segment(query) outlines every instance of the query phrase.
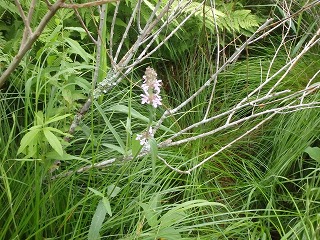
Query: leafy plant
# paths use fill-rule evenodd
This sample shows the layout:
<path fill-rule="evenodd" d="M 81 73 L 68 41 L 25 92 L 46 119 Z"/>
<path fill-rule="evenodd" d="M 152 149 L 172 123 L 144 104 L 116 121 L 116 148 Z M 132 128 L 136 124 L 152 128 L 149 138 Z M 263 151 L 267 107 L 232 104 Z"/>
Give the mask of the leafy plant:
<path fill-rule="evenodd" d="M 60 116 L 56 116 L 46 119 L 41 111 L 35 113 L 36 118 L 35 125 L 29 129 L 29 130 L 24 136 L 21 140 L 21 143 L 19 148 L 17 154 L 22 153 L 26 154 L 26 158 L 38 158 L 42 148 L 43 150 L 45 142 L 49 143 L 53 150 L 61 156 L 63 155 L 63 149 L 61 141 L 56 134 L 70 137 L 72 135 L 65 133 L 58 129 L 53 127 L 47 126 L 50 124 L 61 120 L 67 118 L 71 114 L 67 114 Z"/>

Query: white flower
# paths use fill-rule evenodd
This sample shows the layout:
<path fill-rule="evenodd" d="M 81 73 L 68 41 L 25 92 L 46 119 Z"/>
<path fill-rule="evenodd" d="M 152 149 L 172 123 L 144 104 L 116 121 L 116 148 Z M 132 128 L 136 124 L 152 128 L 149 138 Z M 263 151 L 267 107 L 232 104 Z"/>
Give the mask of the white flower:
<path fill-rule="evenodd" d="M 157 80 L 157 74 L 153 68 L 147 67 L 145 74 L 143 77 L 144 81 L 141 87 L 143 88 L 144 94 L 141 94 L 142 100 L 142 104 L 150 104 L 155 108 L 157 108 L 157 106 L 162 105 L 161 101 L 163 100 L 162 99 L 160 95 L 161 80 Z"/>
<path fill-rule="evenodd" d="M 162 105 L 161 100 L 162 100 L 161 96 L 160 96 L 156 94 L 151 94 L 145 93 L 147 94 L 141 94 L 142 100 L 141 104 L 142 103 L 143 104 L 148 103 L 146 104 L 150 104 L 155 108 L 157 108 L 158 105 Z"/>
<path fill-rule="evenodd" d="M 146 131 L 140 134 L 137 134 L 136 140 L 139 140 L 140 141 L 140 145 L 143 146 L 143 149 L 149 151 L 150 149 L 149 139 L 153 137 L 153 131 L 151 126 L 148 130 L 149 131 Z"/>

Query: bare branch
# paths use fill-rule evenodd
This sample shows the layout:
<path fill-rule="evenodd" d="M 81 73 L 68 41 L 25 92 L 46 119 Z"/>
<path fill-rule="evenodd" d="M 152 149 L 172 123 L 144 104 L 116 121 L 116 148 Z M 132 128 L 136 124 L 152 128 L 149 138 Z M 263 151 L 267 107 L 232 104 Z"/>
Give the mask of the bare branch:
<path fill-rule="evenodd" d="M 226 145 L 210 156 L 206 158 L 202 161 L 193 167 L 184 172 L 187 174 L 189 174 L 196 169 L 201 166 L 214 157 L 223 151 L 230 147 L 235 143 L 237 142 L 250 133 L 254 131 L 271 119 L 278 113 L 275 112 L 269 116 L 256 125 L 252 128 L 237 138 L 230 142 Z"/>
<path fill-rule="evenodd" d="M 1 88 L 9 76 L 16 68 L 19 64 L 26 53 L 32 46 L 33 44 L 38 38 L 50 20 L 55 14 L 56 12 L 60 7 L 60 5 L 66 0 L 57 0 L 57 2 L 50 7 L 49 10 L 42 19 L 35 31 L 31 34 L 30 35 L 25 43 L 14 58 L 12 62 L 10 63 L 8 67 L 0 77 L 0 88 Z"/>
<path fill-rule="evenodd" d="M 111 59 L 114 64 L 115 62 L 113 56 L 113 43 L 114 29 L 116 22 L 116 18 L 117 16 L 120 3 L 120 1 L 118 1 L 115 8 L 113 17 L 111 27 L 110 33 L 109 46 L 109 54 Z"/>
<path fill-rule="evenodd" d="M 78 10 L 78 8 L 74 8 L 74 10 L 79 21 L 82 27 L 85 31 L 91 40 L 95 45 L 97 45 L 97 41 L 92 35 L 86 26 Z M 72 4 L 74 2 L 71 0 Z"/>
<path fill-rule="evenodd" d="M 31 26 L 30 28 L 30 23 L 27 17 L 24 12 L 20 3 L 19 0 L 15 0 L 15 2 L 21 17 L 24 23 L 26 31 L 27 31 L 27 35 L 31 35 L 32 33 Z"/>
<path fill-rule="evenodd" d="M 64 4 L 66 3 L 61 4 L 61 8 L 70 8 L 75 9 L 80 8 L 84 8 L 96 6 L 102 5 L 106 3 L 121 1 L 119 0 L 100 0 L 98 1 L 91 2 L 80 4 Z"/>
<path fill-rule="evenodd" d="M 35 8 L 37 1 L 38 0 L 32 0 L 32 2 L 31 2 L 28 14 L 28 17 L 27 18 L 29 23 L 31 24 L 32 18 Z"/>
<path fill-rule="evenodd" d="M 220 62 L 220 37 L 219 32 L 216 15 L 214 11 L 216 8 L 215 2 L 212 2 L 212 0 L 210 0 L 211 10 L 211 11 L 214 21 L 216 33 L 217 43 L 217 49 L 216 64 L 215 62 L 216 68 L 216 72 L 219 68 Z M 214 96 L 217 82 L 218 78 L 218 76 L 215 76 L 213 80 L 213 85 L 211 93 L 205 115 L 204 114 L 204 119 L 207 119 L 208 116 L 210 111 L 211 105 L 213 101 Z"/>

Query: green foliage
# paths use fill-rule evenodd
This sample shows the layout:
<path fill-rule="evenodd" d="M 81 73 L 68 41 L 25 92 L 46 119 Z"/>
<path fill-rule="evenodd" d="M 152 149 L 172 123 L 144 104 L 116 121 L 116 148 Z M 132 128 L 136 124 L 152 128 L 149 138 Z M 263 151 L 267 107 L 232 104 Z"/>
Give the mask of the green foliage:
<path fill-rule="evenodd" d="M 49 127 L 48 125 L 66 118 L 71 114 L 67 114 L 62 116 L 55 116 L 45 120 L 43 114 L 40 110 L 39 112 L 35 113 L 36 117 L 36 121 L 33 127 L 31 127 L 21 140 L 21 143 L 19 148 L 17 154 L 22 153 L 26 154 L 26 158 L 37 158 L 40 151 L 41 147 L 43 148 L 43 144 L 44 144 L 43 140 L 47 141 L 54 150 L 61 156 L 63 155 L 63 150 L 62 146 L 61 141 L 56 135 L 57 134 L 66 136 L 71 137 L 71 135 L 63 132 L 57 128 Z"/>
<path fill-rule="evenodd" d="M 318 147 L 309 147 L 305 149 L 305 152 L 309 154 L 310 157 L 314 160 L 315 160 L 320 163 L 320 148 Z"/>
<path fill-rule="evenodd" d="M 140 92 L 134 85 L 141 77 L 135 73 L 104 97 L 96 101 L 76 130 L 71 142 L 67 144 L 62 140 L 69 128 L 72 120 L 70 116 L 76 114 L 92 90 L 92 79 L 96 51 L 70 9 L 62 9 L 49 24 L 34 47 L 28 54 L 5 88 L 0 90 L 0 239 L 162 239 L 316 239 L 319 235 L 319 201 L 320 197 L 319 178 L 319 111 L 315 109 L 280 116 L 189 175 L 181 175 L 168 168 L 156 158 L 158 154 L 173 166 L 192 167 L 253 125 L 252 121 L 241 125 L 237 131 L 226 131 L 221 134 L 169 149 L 157 148 L 156 142 L 182 128 L 202 119 L 204 115 L 203 107 L 210 97 L 211 89 L 207 89 L 185 108 L 183 114 L 168 117 L 160 127 L 157 135 L 151 141 L 152 155 L 138 158 L 141 147 L 136 137 L 150 122 L 148 109 L 140 104 Z M 215 25 L 211 10 L 207 6 L 198 9 L 190 20 L 159 53 L 159 57 L 174 58 L 175 62 L 152 60 L 163 80 L 164 106 L 158 109 L 152 124 L 165 109 L 175 106 L 203 85 L 215 68 Z M 223 112 L 244 98 L 267 74 L 261 70 L 269 62 L 274 53 L 273 45 L 281 40 L 281 36 L 276 34 L 271 42 L 264 41 L 259 48 L 248 48 L 248 56 L 240 56 L 240 62 L 232 65 L 219 77 L 211 113 Z M 220 44 L 226 45 L 230 38 L 253 31 L 261 20 L 246 7 L 232 2 L 216 1 L 215 13 L 218 27 L 226 40 Z M 23 25 L 14 4 L 7 0 L 1 0 L 0 5 L 0 75 L 18 50 L 22 35 Z M 301 90 L 319 68 L 319 59 L 316 50 L 293 68 L 286 84 L 280 84 L 279 89 Z M 301 14 L 291 31 L 297 35 L 289 51 L 292 56 L 298 53 L 318 23 L 310 15 Z M 121 1 L 114 39 L 116 44 L 120 39 L 136 1 Z M 96 33 L 97 10 L 78 9 L 91 33 Z M 131 154 L 133 158 L 114 162 L 104 167 L 87 169 L 94 164 Z M 141 11 L 144 24 L 156 1 L 144 1 Z M 34 27 L 46 11 L 45 3 L 40 0 L 33 22 Z M 122 52 L 127 50 L 137 34 L 136 29 L 131 29 Z M 273 71 L 287 63 L 287 53 L 275 61 Z M 107 6 L 106 27 L 111 23 L 114 3 Z M 109 67 L 106 55 L 99 74 L 101 79 Z M 195 131 L 203 132 L 215 127 L 220 123 L 216 121 Z M 191 8 L 185 10 L 184 17 L 200 5 L 194 1 Z M 319 92 L 314 92 L 309 97 L 319 100 Z M 61 166 L 57 168 L 55 160 L 61 160 Z M 237 112 L 235 118 L 247 112 Z M 21 1 L 25 8 L 29 1 Z M 106 42 L 110 37 L 106 32 Z M 157 41 L 163 40 L 164 34 Z"/>
<path fill-rule="evenodd" d="M 102 226 L 106 213 L 108 213 L 110 217 L 112 214 L 109 198 L 113 198 L 113 197 L 117 196 L 121 189 L 121 188 L 115 186 L 115 185 L 111 185 L 107 187 L 107 193 L 108 197 L 104 196 L 104 194 L 94 189 L 90 188 L 88 189 L 91 191 L 96 195 L 102 198 L 99 202 L 95 212 L 92 219 L 88 235 L 88 240 L 95 240 L 100 238 L 99 232 Z"/>

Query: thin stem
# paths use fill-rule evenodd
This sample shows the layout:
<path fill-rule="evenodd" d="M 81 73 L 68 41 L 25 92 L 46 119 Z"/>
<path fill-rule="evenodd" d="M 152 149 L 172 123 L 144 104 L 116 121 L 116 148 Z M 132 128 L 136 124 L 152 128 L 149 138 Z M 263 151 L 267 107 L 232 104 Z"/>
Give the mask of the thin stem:
<path fill-rule="evenodd" d="M 120 3 L 120 1 L 118 1 L 115 8 L 112 21 L 110 33 L 109 46 L 109 54 L 112 61 L 113 62 L 115 63 L 113 56 L 113 41 L 114 31 L 116 20 L 116 18 L 117 16 Z"/>
<path fill-rule="evenodd" d="M 85 31 L 89 37 L 92 42 L 96 45 L 98 45 L 98 41 L 94 38 L 86 26 L 77 8 L 74 8 L 75 13 L 82 27 Z M 73 0 L 70 1 L 73 3 Z"/>
<path fill-rule="evenodd" d="M 10 75 L 17 67 L 26 53 L 32 46 L 33 44 L 38 38 L 50 20 L 55 14 L 58 9 L 59 9 L 61 5 L 65 0 L 57 0 L 55 4 L 52 5 L 49 9 L 49 10 L 42 19 L 35 31 L 29 36 L 25 43 L 26 44 L 21 45 L 21 47 L 19 51 L 7 68 L 0 77 L 0 89 Z"/>
<path fill-rule="evenodd" d="M 220 57 L 220 38 L 219 31 L 217 23 L 216 15 L 214 12 L 215 6 L 215 2 L 212 2 L 212 0 L 210 0 L 211 8 L 211 12 L 213 16 L 214 20 L 215 28 L 216 32 L 217 44 L 217 48 L 216 65 L 216 72 L 219 68 L 219 67 L 220 61 L 219 63 Z M 217 82 L 218 78 L 218 76 L 215 76 L 213 80 L 213 85 L 211 93 L 205 115 L 204 114 L 204 119 L 207 119 L 208 115 L 209 115 L 211 106 L 213 101 L 214 96 Z"/>
<path fill-rule="evenodd" d="M 107 3 L 121 1 L 119 0 L 98 0 L 100 1 L 96 1 L 80 4 L 64 4 L 66 3 L 61 4 L 61 8 L 70 8 L 75 9 L 80 8 L 84 8 L 96 6 L 103 5 Z"/>
<path fill-rule="evenodd" d="M 100 12 L 100 19 L 98 31 L 98 39 L 96 42 L 96 47 L 97 51 L 96 56 L 96 64 L 93 79 L 92 84 L 93 90 L 96 86 L 97 80 L 98 79 L 99 71 L 101 63 L 101 58 L 102 44 L 101 33 L 103 28 L 105 15 L 106 11 L 106 5 L 103 5 Z"/>

